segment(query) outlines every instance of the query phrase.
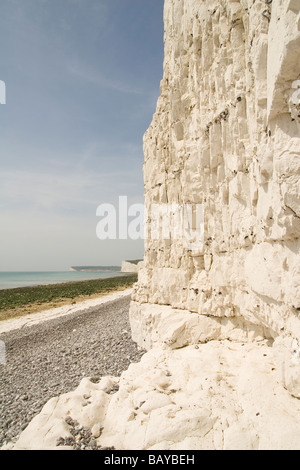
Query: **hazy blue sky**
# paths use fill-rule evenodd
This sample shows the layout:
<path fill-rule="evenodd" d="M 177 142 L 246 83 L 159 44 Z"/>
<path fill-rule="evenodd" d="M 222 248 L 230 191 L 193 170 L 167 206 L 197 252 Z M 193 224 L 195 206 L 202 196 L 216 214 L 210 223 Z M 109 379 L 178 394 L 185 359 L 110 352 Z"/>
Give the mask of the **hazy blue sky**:
<path fill-rule="evenodd" d="M 100 264 L 120 264 L 121 260 L 139 257 L 143 255 L 143 241 L 100 241 L 96 236 L 96 210 L 99 204 L 108 203 L 117 204 L 119 195 L 128 195 L 129 204 L 143 202 L 143 158 L 142 139 L 155 111 L 162 74 L 163 52 L 163 0 L 0 0 L 0 79 L 6 83 L 6 104 L 0 106 L 0 270 L 65 270 L 71 265 Z"/>

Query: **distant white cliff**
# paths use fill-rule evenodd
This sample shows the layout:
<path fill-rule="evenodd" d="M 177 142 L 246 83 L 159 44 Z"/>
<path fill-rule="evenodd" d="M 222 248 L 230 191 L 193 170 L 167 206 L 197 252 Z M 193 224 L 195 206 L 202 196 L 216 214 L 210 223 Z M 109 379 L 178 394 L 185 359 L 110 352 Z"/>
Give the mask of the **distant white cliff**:
<path fill-rule="evenodd" d="M 143 261 L 141 260 L 135 260 L 134 262 L 132 261 L 122 261 L 121 270 L 121 272 L 126 273 L 138 273 L 139 270 L 142 266 L 143 265 Z"/>

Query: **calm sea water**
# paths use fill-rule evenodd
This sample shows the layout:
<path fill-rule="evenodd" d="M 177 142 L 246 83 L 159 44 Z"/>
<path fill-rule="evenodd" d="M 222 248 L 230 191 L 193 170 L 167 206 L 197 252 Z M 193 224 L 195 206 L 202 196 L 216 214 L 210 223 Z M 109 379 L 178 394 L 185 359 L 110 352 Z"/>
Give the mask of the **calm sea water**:
<path fill-rule="evenodd" d="M 0 272 L 0 289 L 4 289 L 39 285 L 43 285 L 85 280 L 100 279 L 127 275 L 123 273 L 120 273 L 119 268 L 106 270 L 94 272 L 72 271 L 58 272 Z"/>

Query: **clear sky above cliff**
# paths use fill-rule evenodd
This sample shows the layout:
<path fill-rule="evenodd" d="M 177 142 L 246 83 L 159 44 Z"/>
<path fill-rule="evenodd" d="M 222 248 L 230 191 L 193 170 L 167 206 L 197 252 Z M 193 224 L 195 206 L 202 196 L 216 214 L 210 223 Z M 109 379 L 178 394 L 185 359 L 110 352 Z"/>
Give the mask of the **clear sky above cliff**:
<path fill-rule="evenodd" d="M 0 13 L 0 44 L 1 58 L 0 79 L 6 83 L 6 105 L 0 105 L 0 234 L 0 270 L 64 270 L 71 265 L 118 264 L 123 259 L 140 257 L 143 253 L 143 241 L 119 240 L 100 241 L 96 236 L 96 210 L 99 204 L 110 203 L 117 205 L 119 196 L 127 195 L 129 204 L 143 201 L 142 148 L 143 135 L 151 121 L 159 94 L 159 84 L 162 77 L 163 49 L 163 0 L 1 0 Z"/>

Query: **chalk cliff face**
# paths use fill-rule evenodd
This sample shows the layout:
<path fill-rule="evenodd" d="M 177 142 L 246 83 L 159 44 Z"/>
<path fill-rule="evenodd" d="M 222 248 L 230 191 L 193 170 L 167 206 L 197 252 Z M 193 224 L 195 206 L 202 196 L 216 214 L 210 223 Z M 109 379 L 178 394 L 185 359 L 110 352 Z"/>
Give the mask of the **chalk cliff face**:
<path fill-rule="evenodd" d="M 9 449 L 55 448 L 57 439 L 70 437 L 70 430 L 66 424 L 70 417 L 93 430 L 96 426 L 98 445 L 126 449 L 180 450 L 185 449 L 299 449 L 300 421 L 300 151 L 300 0 L 165 0 L 165 49 L 164 72 L 156 113 L 144 139 L 145 162 L 144 171 L 147 215 L 145 255 L 131 302 L 130 317 L 133 339 L 148 350 L 139 363 L 133 364 L 120 377 L 104 377 L 97 385 L 86 377 L 75 391 L 50 400 Z M 196 241 L 186 236 L 174 236 L 174 228 L 179 227 L 177 214 L 185 204 L 194 216 L 200 206 L 202 232 L 196 234 Z M 158 236 L 152 225 L 161 209 L 160 217 L 174 237 Z M 191 228 L 197 228 L 197 217 L 190 217 Z M 88 394 L 89 406 L 81 405 Z M 118 389 L 113 395 L 106 391 Z"/>
<path fill-rule="evenodd" d="M 144 166 L 145 200 L 150 230 L 146 234 L 144 267 L 140 271 L 130 311 L 133 337 L 139 344 L 149 349 L 155 344 L 166 344 L 174 348 L 197 341 L 204 342 L 212 339 L 253 340 L 268 338 L 275 342 L 278 359 L 284 366 L 284 384 L 294 394 L 300 396 L 300 378 L 295 370 L 300 342 L 300 185 L 300 0 L 166 0 L 164 13 L 165 33 L 164 75 L 161 84 L 161 93 L 152 122 L 144 138 L 145 161 Z M 153 208 L 172 206 L 199 205 L 203 208 L 204 243 L 195 250 L 179 239 L 151 237 L 151 224 L 155 215 Z"/>

